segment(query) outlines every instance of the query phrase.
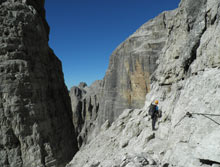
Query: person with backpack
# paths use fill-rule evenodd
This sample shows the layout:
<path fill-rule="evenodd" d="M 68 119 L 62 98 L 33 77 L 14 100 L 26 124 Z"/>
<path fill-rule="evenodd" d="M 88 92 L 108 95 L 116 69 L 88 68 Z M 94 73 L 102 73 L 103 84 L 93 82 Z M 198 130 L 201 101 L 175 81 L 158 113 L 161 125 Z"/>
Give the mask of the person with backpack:
<path fill-rule="evenodd" d="M 149 109 L 149 115 L 151 116 L 152 122 L 152 129 L 153 131 L 156 130 L 155 127 L 156 122 L 158 117 L 159 117 L 159 113 L 158 102 L 159 104 L 158 100 L 155 100 L 154 105 L 152 102 Z"/>

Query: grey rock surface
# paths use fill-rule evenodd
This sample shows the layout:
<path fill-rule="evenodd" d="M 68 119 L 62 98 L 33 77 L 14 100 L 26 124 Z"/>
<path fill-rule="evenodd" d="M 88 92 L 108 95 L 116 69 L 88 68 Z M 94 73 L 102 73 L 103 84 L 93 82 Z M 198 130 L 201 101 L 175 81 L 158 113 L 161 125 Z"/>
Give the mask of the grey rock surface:
<path fill-rule="evenodd" d="M 107 119 L 110 122 L 112 122 L 122 113 L 123 109 L 130 108 L 141 108 L 144 106 L 145 98 L 146 94 L 150 91 L 150 86 L 151 82 L 150 77 L 157 67 L 156 61 L 157 61 L 162 50 L 165 45 L 167 38 L 169 32 L 166 26 L 166 20 L 169 20 L 170 16 L 167 12 L 164 12 L 154 19 L 153 19 L 142 26 L 132 35 L 128 39 L 118 46 L 118 47 L 112 54 L 110 58 L 109 66 L 103 81 L 104 83 L 103 88 L 101 93 L 102 97 L 100 104 L 100 111 L 98 117 L 99 125 L 102 125 Z"/>
<path fill-rule="evenodd" d="M 220 117 L 205 117 L 201 115 L 193 115 L 193 117 L 184 117 L 187 112 L 193 113 L 216 114 L 220 115 L 218 101 L 220 101 L 219 90 L 218 88 L 220 75 L 219 69 L 208 69 L 196 76 L 191 77 L 184 82 L 174 84 L 169 88 L 165 86 L 154 85 L 151 92 L 147 96 L 146 106 L 142 109 L 137 109 L 133 110 L 129 109 L 125 110 L 113 124 L 109 128 L 108 121 L 103 125 L 99 134 L 88 144 L 81 148 L 67 167 L 91 167 L 98 163 L 97 167 L 127 166 L 150 167 L 154 166 L 163 167 L 171 166 L 178 167 L 196 167 L 201 166 L 206 167 L 219 165 L 220 143 L 219 129 Z M 148 107 L 152 99 L 160 99 L 159 107 L 163 112 L 163 117 L 159 119 L 156 125 L 156 131 L 152 131 L 151 126 L 151 119 L 148 115 Z M 163 99 L 166 93 L 166 100 Z"/>
<path fill-rule="evenodd" d="M 72 113 L 72 118 L 76 133 L 78 135 L 82 129 L 83 125 L 85 121 L 84 120 L 84 116 L 83 109 L 84 111 L 83 99 L 84 95 L 85 97 L 86 91 L 84 89 L 76 86 L 75 86 L 73 87 L 72 87 L 69 94 L 71 99 L 72 111 L 73 115 Z"/>
<path fill-rule="evenodd" d="M 72 87 L 69 94 L 70 94 L 73 115 L 72 118 L 76 133 L 78 142 L 78 146 L 80 147 L 89 141 L 95 133 L 93 133 L 97 126 L 97 118 L 99 110 L 100 102 L 100 98 L 101 100 L 100 94 L 103 83 L 101 80 L 96 80 L 91 86 L 87 87 L 85 83 L 81 83 L 77 86 Z"/>
<path fill-rule="evenodd" d="M 77 93 L 75 89 L 79 90 L 81 92 L 85 92 L 84 88 L 79 86 L 72 88 L 70 94 L 72 103 L 73 117 L 73 121 L 77 132 L 80 133 L 82 128 L 84 137 L 80 138 L 80 143 L 84 142 L 85 143 L 98 133 L 102 124 L 107 120 L 111 123 L 121 114 L 124 109 L 129 108 L 143 108 L 146 94 L 150 91 L 150 86 L 151 82 L 150 75 L 154 72 L 157 67 L 156 60 L 157 62 L 169 34 L 169 30 L 166 26 L 165 21 L 170 19 L 170 15 L 168 12 L 164 12 L 155 19 L 152 20 L 142 26 L 137 31 L 121 44 L 118 47 L 111 55 L 108 69 L 102 82 L 96 90 L 91 92 L 84 98 L 79 100 Z M 85 114 L 81 117 L 82 113 L 89 113 L 87 108 L 84 112 L 84 105 L 90 106 L 90 98 L 93 103 L 97 98 L 99 106 L 95 108 L 96 112 L 92 112 L 93 118 L 86 119 L 82 118 L 88 116 L 90 114 Z M 82 124 L 87 126 L 91 125 L 91 128 L 83 128 Z M 76 120 L 80 122 L 77 126 Z"/>
<path fill-rule="evenodd" d="M 62 70 L 61 63 L 48 46 L 49 27 L 45 19 L 44 0 L 1 0 L 0 3 L 0 91 L 0 167 L 63 167 L 73 156 L 77 150 L 76 137 L 74 133 L 74 128 L 71 119 L 71 107 L 67 89 L 65 85 Z"/>
<path fill-rule="evenodd" d="M 206 167 L 219 166 L 220 162 L 220 104 L 219 88 L 220 78 L 220 0 L 182 0 L 178 9 L 169 12 L 165 12 L 164 23 L 167 34 L 165 43 L 156 62 L 156 67 L 151 77 L 151 85 L 150 90 L 147 94 L 144 108 L 140 109 L 126 109 L 110 126 L 108 120 L 104 123 L 99 134 L 88 144 L 81 149 L 66 167 L 90 167 L 94 165 L 101 167 L 124 166 L 128 167 L 132 166 L 137 167 L 149 166 L 168 167 Z M 148 109 L 151 102 L 156 99 L 159 99 L 159 107 L 163 113 L 156 126 L 157 130 L 152 132 L 151 127 L 151 119 L 148 115 Z M 188 111 L 193 116 L 186 116 Z M 119 80 L 124 78 L 118 78 L 113 79 Z"/>

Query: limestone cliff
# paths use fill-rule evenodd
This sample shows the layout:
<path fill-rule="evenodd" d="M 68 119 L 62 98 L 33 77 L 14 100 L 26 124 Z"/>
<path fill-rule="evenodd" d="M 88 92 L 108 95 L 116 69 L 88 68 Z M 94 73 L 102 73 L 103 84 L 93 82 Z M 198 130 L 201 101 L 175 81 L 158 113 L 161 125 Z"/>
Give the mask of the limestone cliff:
<path fill-rule="evenodd" d="M 0 91 L 0 167 L 51 167 L 49 166 L 63 167 L 73 156 L 77 150 L 76 138 L 74 132 L 74 128 L 71 121 L 71 107 L 67 89 L 64 82 L 61 63 L 48 46 L 49 27 L 45 19 L 44 0 L 1 0 L 0 3 Z"/>
<path fill-rule="evenodd" d="M 79 147 L 84 144 L 88 142 L 94 136 L 90 136 L 95 134 L 92 133 L 94 129 L 98 126 L 97 123 L 97 118 L 99 110 L 100 102 L 101 98 L 100 95 L 102 84 L 103 82 L 100 80 L 96 80 L 92 85 L 88 87 L 85 83 L 81 83 L 79 84 L 81 85 L 72 87 L 69 94 L 70 94 L 73 115 L 72 118 L 76 133 Z"/>
<path fill-rule="evenodd" d="M 126 109 L 111 126 L 107 120 L 102 127 L 100 134 L 86 146 L 78 152 L 68 167 L 77 166 L 92 167 L 108 167 L 112 166 L 129 167 L 133 167 L 137 166 L 142 167 L 196 167 L 200 166 L 205 167 L 216 167 L 220 166 L 220 116 L 220 108 L 219 104 L 220 100 L 219 92 L 220 74 L 220 0 L 182 0 L 178 9 L 169 12 L 165 12 L 163 19 L 165 28 L 168 33 L 166 37 L 165 43 L 159 55 L 156 69 L 151 77 L 151 88 L 146 97 L 145 106 L 143 109 Z M 158 119 L 157 131 L 152 132 L 151 127 L 151 120 L 148 114 L 148 108 L 151 102 L 157 98 L 159 101 L 159 107 L 163 112 L 162 118 Z"/>
<path fill-rule="evenodd" d="M 166 26 L 165 19 L 169 19 L 169 15 L 165 12 L 160 15 L 155 19 L 148 22 L 142 26 L 132 35 L 117 48 L 111 55 L 108 69 L 104 78 L 104 82 L 101 95 L 103 96 L 100 103 L 100 111 L 98 117 L 99 125 L 103 124 L 107 120 L 112 122 L 122 113 L 123 109 L 128 108 L 139 108 L 143 107 L 145 99 L 146 94 L 150 91 L 150 77 L 157 67 L 156 61 L 157 61 L 165 44 L 169 31 Z"/>
<path fill-rule="evenodd" d="M 118 47 L 111 55 L 108 69 L 102 83 L 96 86 L 96 91 L 92 91 L 85 99 L 89 99 L 88 97 L 99 97 L 97 100 L 99 107 L 96 112 L 95 116 L 91 121 L 88 116 L 87 119 L 83 121 L 78 121 L 78 125 L 75 124 L 76 128 L 79 134 L 83 128 L 84 129 L 83 136 L 78 143 L 84 142 L 85 144 L 87 139 L 90 140 L 92 136 L 97 134 L 102 124 L 107 120 L 111 123 L 120 115 L 125 108 L 140 108 L 144 106 L 145 98 L 146 94 L 150 91 L 150 85 L 151 81 L 150 77 L 157 67 L 156 62 L 158 59 L 164 46 L 170 30 L 166 26 L 165 21 L 170 19 L 170 13 L 164 12 L 156 18 L 146 23 Z M 83 107 L 79 107 L 77 104 L 81 105 L 81 104 L 89 106 L 90 104 L 90 100 L 84 100 L 84 103 L 78 101 L 77 94 L 80 92 L 84 92 L 73 86 L 73 89 L 70 93 L 72 103 L 73 117 L 73 122 L 77 120 L 82 120 L 80 114 L 74 114 L 76 113 L 89 113 L 88 110 L 85 112 Z M 92 123 L 92 127 L 84 126 L 90 124 Z"/>

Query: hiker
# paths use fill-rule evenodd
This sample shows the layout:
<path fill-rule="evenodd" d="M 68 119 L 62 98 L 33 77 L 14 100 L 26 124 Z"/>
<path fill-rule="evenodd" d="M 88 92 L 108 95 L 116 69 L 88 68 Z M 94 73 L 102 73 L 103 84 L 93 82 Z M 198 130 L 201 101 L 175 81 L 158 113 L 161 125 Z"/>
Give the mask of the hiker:
<path fill-rule="evenodd" d="M 155 127 L 156 122 L 158 117 L 159 117 L 159 111 L 158 104 L 158 100 L 155 100 L 154 105 L 152 102 L 149 109 L 149 115 L 151 116 L 152 122 L 152 129 L 153 131 L 156 130 Z"/>

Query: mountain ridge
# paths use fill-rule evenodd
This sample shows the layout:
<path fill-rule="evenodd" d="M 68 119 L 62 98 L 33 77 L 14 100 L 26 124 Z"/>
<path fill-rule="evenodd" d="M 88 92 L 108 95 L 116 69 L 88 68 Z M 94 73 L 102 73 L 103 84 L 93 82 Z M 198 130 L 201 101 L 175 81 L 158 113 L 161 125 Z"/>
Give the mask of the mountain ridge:
<path fill-rule="evenodd" d="M 158 16 L 163 16 L 163 25 L 165 28 L 165 43 L 159 52 L 158 59 L 154 62 L 157 66 L 150 76 L 150 91 L 146 93 L 146 98 L 144 107 L 140 109 L 127 109 L 113 122 L 106 117 L 106 121 L 101 127 L 100 133 L 92 140 L 81 148 L 81 149 L 67 166 L 70 167 L 75 166 L 93 167 L 91 166 L 104 167 L 116 166 L 119 167 L 132 167 L 136 166 L 163 167 L 173 166 L 178 167 L 199 167 L 197 166 L 210 167 L 219 166 L 220 151 L 219 153 L 220 142 L 219 129 L 220 117 L 211 117 L 205 114 L 220 115 L 219 110 L 219 103 L 220 99 L 219 94 L 220 54 L 219 40 L 220 32 L 220 2 L 217 0 L 182 0 L 178 8 L 172 11 L 164 13 Z M 158 120 L 156 132 L 152 132 L 150 115 L 148 117 L 148 108 L 151 102 L 156 99 L 159 100 L 159 107 L 163 113 L 162 118 Z M 147 33 L 153 30 L 151 26 L 150 29 L 141 29 Z M 156 17 L 153 21 L 157 22 L 160 17 Z M 130 54 L 126 51 L 120 50 L 124 54 Z M 113 57 L 109 66 L 115 61 Z M 155 25 L 156 30 L 162 28 Z M 115 112 L 113 107 L 109 112 Z M 189 117 L 188 113 L 193 115 Z M 112 68 L 113 70 L 118 68 Z"/>

